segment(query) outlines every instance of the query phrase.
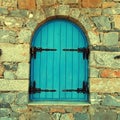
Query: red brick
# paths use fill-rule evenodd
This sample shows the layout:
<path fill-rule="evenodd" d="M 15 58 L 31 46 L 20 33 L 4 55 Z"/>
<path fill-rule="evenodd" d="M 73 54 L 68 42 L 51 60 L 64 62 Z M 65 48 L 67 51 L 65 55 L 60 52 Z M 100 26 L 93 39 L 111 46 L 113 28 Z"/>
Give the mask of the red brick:
<path fill-rule="evenodd" d="M 100 76 L 103 78 L 119 78 L 120 76 L 120 70 L 116 70 L 108 69 L 104 69 L 103 71 L 102 69 Z"/>
<path fill-rule="evenodd" d="M 35 0 L 18 0 L 18 5 L 19 9 L 27 9 L 31 10 L 36 8 L 36 4 Z"/>
<path fill-rule="evenodd" d="M 89 8 L 96 8 L 101 6 L 102 0 L 82 0 L 82 7 Z"/>

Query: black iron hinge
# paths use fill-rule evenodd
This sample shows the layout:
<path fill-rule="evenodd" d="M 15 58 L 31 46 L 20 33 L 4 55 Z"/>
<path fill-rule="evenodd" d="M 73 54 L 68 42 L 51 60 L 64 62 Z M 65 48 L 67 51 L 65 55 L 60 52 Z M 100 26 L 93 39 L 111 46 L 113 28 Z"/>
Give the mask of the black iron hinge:
<path fill-rule="evenodd" d="M 36 52 L 49 51 L 56 51 L 58 49 L 46 48 L 40 48 L 42 47 L 39 48 L 35 47 L 31 47 L 30 50 L 31 57 L 37 58 L 36 57 Z"/>
<path fill-rule="evenodd" d="M 68 52 L 66 51 L 72 52 L 76 52 L 77 50 L 78 53 L 82 52 L 83 54 L 83 59 L 88 59 L 89 57 L 90 52 L 89 48 L 78 48 L 76 49 L 63 49 L 63 51 L 64 51 Z"/>
<path fill-rule="evenodd" d="M 64 92 L 75 92 L 79 93 L 88 94 L 89 92 L 88 82 L 83 81 L 85 82 L 83 82 L 83 87 L 82 88 L 72 89 L 67 89 L 61 90 Z"/>
<path fill-rule="evenodd" d="M 33 83 L 30 85 L 29 92 L 31 94 L 39 93 L 44 92 L 56 92 L 56 90 L 50 89 L 46 89 L 36 88 L 36 82 L 34 80 Z"/>

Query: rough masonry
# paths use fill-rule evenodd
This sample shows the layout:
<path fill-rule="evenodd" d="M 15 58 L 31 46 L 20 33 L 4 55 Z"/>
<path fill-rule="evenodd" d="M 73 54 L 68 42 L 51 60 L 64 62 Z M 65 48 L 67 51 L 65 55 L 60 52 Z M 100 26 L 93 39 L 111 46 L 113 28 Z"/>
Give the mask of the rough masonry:
<path fill-rule="evenodd" d="M 120 0 L 0 0 L 0 49 L 2 50 L 2 54 L 0 57 L 0 120 L 120 120 L 120 59 L 116 56 L 120 56 Z M 29 99 L 29 94 L 28 90 L 29 86 L 29 81 L 30 55 L 29 53 L 31 42 L 32 37 L 37 27 L 46 21 L 57 17 L 59 17 L 71 20 L 80 26 L 84 31 L 88 39 L 90 51 L 89 66 L 90 99 L 90 103 L 85 105 L 80 104 L 78 105 L 71 104 L 65 105 L 40 105 L 42 104 L 34 105 L 30 104 Z"/>

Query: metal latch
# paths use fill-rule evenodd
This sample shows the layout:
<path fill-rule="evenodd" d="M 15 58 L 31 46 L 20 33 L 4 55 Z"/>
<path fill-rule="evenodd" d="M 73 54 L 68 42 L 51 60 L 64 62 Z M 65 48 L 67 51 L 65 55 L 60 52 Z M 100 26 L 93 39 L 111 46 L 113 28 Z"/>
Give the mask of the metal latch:
<path fill-rule="evenodd" d="M 56 51 L 58 49 L 46 48 L 40 48 L 42 47 L 39 48 L 35 47 L 31 47 L 30 51 L 31 57 L 32 57 L 36 58 L 36 52 L 49 51 Z"/>
<path fill-rule="evenodd" d="M 52 90 L 46 89 L 36 88 L 36 82 L 34 80 L 32 86 L 30 84 L 29 93 L 32 94 L 44 92 L 56 92 L 56 90 Z"/>
<path fill-rule="evenodd" d="M 78 53 L 81 52 L 83 53 L 83 59 L 88 59 L 90 53 L 89 48 L 79 48 L 75 49 L 63 49 L 63 51 L 76 52 L 77 50 Z"/>
<path fill-rule="evenodd" d="M 89 93 L 88 83 L 84 81 L 83 84 L 83 88 L 71 89 L 67 89 L 61 90 L 64 92 L 72 92 L 83 93 L 84 94 Z"/>

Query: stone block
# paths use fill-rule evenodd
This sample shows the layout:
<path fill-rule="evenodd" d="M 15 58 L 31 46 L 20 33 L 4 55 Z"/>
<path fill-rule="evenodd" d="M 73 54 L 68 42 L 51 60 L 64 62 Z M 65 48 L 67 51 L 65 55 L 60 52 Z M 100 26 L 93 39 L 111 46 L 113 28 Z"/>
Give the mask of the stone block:
<path fill-rule="evenodd" d="M 99 69 L 92 67 L 89 68 L 90 72 L 90 77 L 93 78 L 98 78 L 99 76 Z"/>
<path fill-rule="evenodd" d="M 0 87 L 0 91 L 28 91 L 29 83 L 29 81 L 27 80 L 8 80 L 0 79 L 0 84 L 1 82 Z"/>
<path fill-rule="evenodd" d="M 119 35 L 118 32 L 110 32 L 108 33 L 101 33 L 100 36 L 101 41 L 104 47 L 105 46 L 118 46 Z"/>
<path fill-rule="evenodd" d="M 115 28 L 120 29 L 120 15 L 115 15 L 114 18 Z"/>
<path fill-rule="evenodd" d="M 29 48 L 30 50 L 29 44 L 21 44 L 17 45 L 5 43 L 0 43 L 0 47 L 2 50 L 2 56 L 0 58 L 1 63 L 2 61 L 11 62 L 11 61 L 14 62 L 29 62 L 29 55 L 30 57 L 29 52 Z"/>
<path fill-rule="evenodd" d="M 31 39 L 32 33 L 30 30 L 23 29 L 19 32 L 18 37 L 18 41 L 21 43 L 30 43 Z"/>
<path fill-rule="evenodd" d="M 111 111 L 107 111 L 107 112 L 103 110 L 98 112 L 96 112 L 92 117 L 91 116 L 92 120 L 116 120 L 117 118 L 117 114 Z"/>
<path fill-rule="evenodd" d="M 17 94 L 8 92 L 6 93 L 0 93 L 0 97 L 2 98 L 2 103 L 7 104 L 12 104 L 14 101 L 16 97 L 16 95 Z"/>
<path fill-rule="evenodd" d="M 32 31 L 34 31 L 36 28 L 38 23 L 34 20 L 31 20 L 26 23 L 26 27 Z M 29 39 L 28 41 L 30 41 Z"/>
<path fill-rule="evenodd" d="M 53 119 L 58 120 L 60 120 L 61 114 L 59 113 L 55 113 L 52 115 Z"/>
<path fill-rule="evenodd" d="M 0 77 L 2 77 L 5 70 L 4 66 L 1 64 L 0 65 Z"/>
<path fill-rule="evenodd" d="M 108 95 L 103 99 L 102 104 L 102 105 L 109 106 L 120 107 L 120 97 L 118 100 L 117 98 L 113 96 Z"/>
<path fill-rule="evenodd" d="M 12 17 L 17 17 L 24 18 L 29 16 L 29 11 L 27 10 L 12 10 L 11 12 L 10 10 L 9 16 Z"/>
<path fill-rule="evenodd" d="M 1 117 L 0 120 L 17 120 L 15 118 L 5 117 Z"/>
<path fill-rule="evenodd" d="M 86 113 L 78 113 L 74 114 L 74 116 L 75 120 L 90 120 L 90 116 Z"/>
<path fill-rule="evenodd" d="M 0 43 L 15 43 L 16 41 L 16 39 L 17 33 L 13 31 L 7 30 L 0 30 Z"/>
<path fill-rule="evenodd" d="M 9 27 L 22 27 L 23 23 L 24 22 L 20 19 L 16 19 L 12 17 L 6 17 L 4 21 L 4 24 Z"/>
<path fill-rule="evenodd" d="M 95 51 L 91 51 L 90 56 L 90 63 L 89 61 L 90 65 L 90 66 L 103 67 L 108 67 L 113 69 L 116 68 L 114 69 L 118 68 L 119 70 L 120 66 L 120 60 L 118 59 L 114 59 L 115 57 L 120 55 L 120 52 L 111 52 L 113 53 L 109 52 L 103 52 Z"/>
<path fill-rule="evenodd" d="M 91 18 L 93 19 L 93 21 L 98 29 L 99 30 L 110 30 L 111 28 L 111 23 L 110 19 L 106 16 L 98 16 L 100 17 L 95 17 Z"/>
<path fill-rule="evenodd" d="M 103 9 L 103 15 L 116 15 L 120 14 L 120 8 L 105 8 L 107 9 Z"/>
<path fill-rule="evenodd" d="M 2 6 L 7 7 L 12 7 L 17 8 L 17 0 L 2 0 Z"/>
<path fill-rule="evenodd" d="M 82 0 L 82 7 L 89 8 L 96 8 L 101 7 L 102 0 Z"/>
<path fill-rule="evenodd" d="M 55 9 L 51 7 L 47 8 L 45 10 L 46 17 L 50 17 L 55 15 Z"/>
<path fill-rule="evenodd" d="M 7 8 L 0 8 L 0 15 L 7 15 L 8 13 L 8 12 Z"/>
<path fill-rule="evenodd" d="M 9 103 L 0 103 L 0 108 L 11 108 L 11 107 Z"/>
<path fill-rule="evenodd" d="M 70 17 L 78 19 L 80 14 L 80 10 L 77 8 L 71 8 L 70 11 L 70 16 L 69 14 Z"/>
<path fill-rule="evenodd" d="M 17 79 L 29 79 L 29 63 L 19 63 L 18 65 L 18 69 L 16 73 Z"/>
<path fill-rule="evenodd" d="M 29 97 L 27 92 L 20 92 L 22 93 L 18 93 L 16 98 L 15 103 L 17 105 L 24 105 L 28 104 L 28 99 Z"/>
<path fill-rule="evenodd" d="M 82 0 L 58 0 L 59 3 L 66 4 L 74 4 L 79 3 L 77 2 Z"/>
<path fill-rule="evenodd" d="M 118 69 L 113 70 L 115 69 L 103 69 L 102 71 L 101 69 L 100 76 L 100 77 L 105 78 L 120 78 L 120 70 Z"/>
<path fill-rule="evenodd" d="M 43 5 L 53 5 L 58 2 L 56 1 L 58 0 L 43 0 Z"/>
<path fill-rule="evenodd" d="M 120 86 L 119 88 L 120 84 L 120 78 L 91 78 L 90 81 L 90 92 L 99 93 L 111 93 L 120 92 Z"/>
<path fill-rule="evenodd" d="M 30 119 L 28 120 L 52 120 L 51 116 L 47 113 L 45 112 L 34 112 L 30 117 Z"/>
<path fill-rule="evenodd" d="M 12 111 L 8 108 L 0 108 L 0 117 L 4 117 L 9 116 Z"/>
<path fill-rule="evenodd" d="M 28 107 L 26 106 L 28 105 L 19 105 L 21 106 L 17 105 L 11 105 L 11 108 L 13 112 L 19 113 L 23 113 L 27 112 Z"/>
<path fill-rule="evenodd" d="M 64 15 L 68 16 L 68 15 L 70 11 L 69 5 L 61 5 L 56 9 L 56 13 L 54 14 L 59 15 Z"/>
<path fill-rule="evenodd" d="M 5 71 L 4 74 L 4 79 L 11 80 L 15 80 L 16 78 L 15 74 L 13 73 L 15 72 L 9 71 Z"/>
<path fill-rule="evenodd" d="M 65 113 L 65 109 L 63 108 L 51 108 L 50 111 L 50 113 Z"/>
<path fill-rule="evenodd" d="M 92 31 L 94 26 L 94 24 L 89 17 L 85 16 L 80 16 L 78 19 L 78 20 L 82 25 L 85 29 L 87 31 Z"/>
<path fill-rule="evenodd" d="M 95 45 L 100 44 L 100 40 L 99 33 L 94 33 L 96 32 L 89 31 L 88 34 L 89 40 L 91 45 Z"/>
<path fill-rule="evenodd" d="M 74 120 L 73 114 L 71 113 L 67 114 L 63 114 L 61 115 L 60 120 Z"/>
<path fill-rule="evenodd" d="M 116 6 L 116 3 L 114 2 L 103 2 L 102 7 L 105 8 L 111 8 Z"/>
<path fill-rule="evenodd" d="M 36 1 L 34 0 L 18 0 L 18 8 L 21 9 L 27 9 L 31 10 L 36 8 Z"/>

